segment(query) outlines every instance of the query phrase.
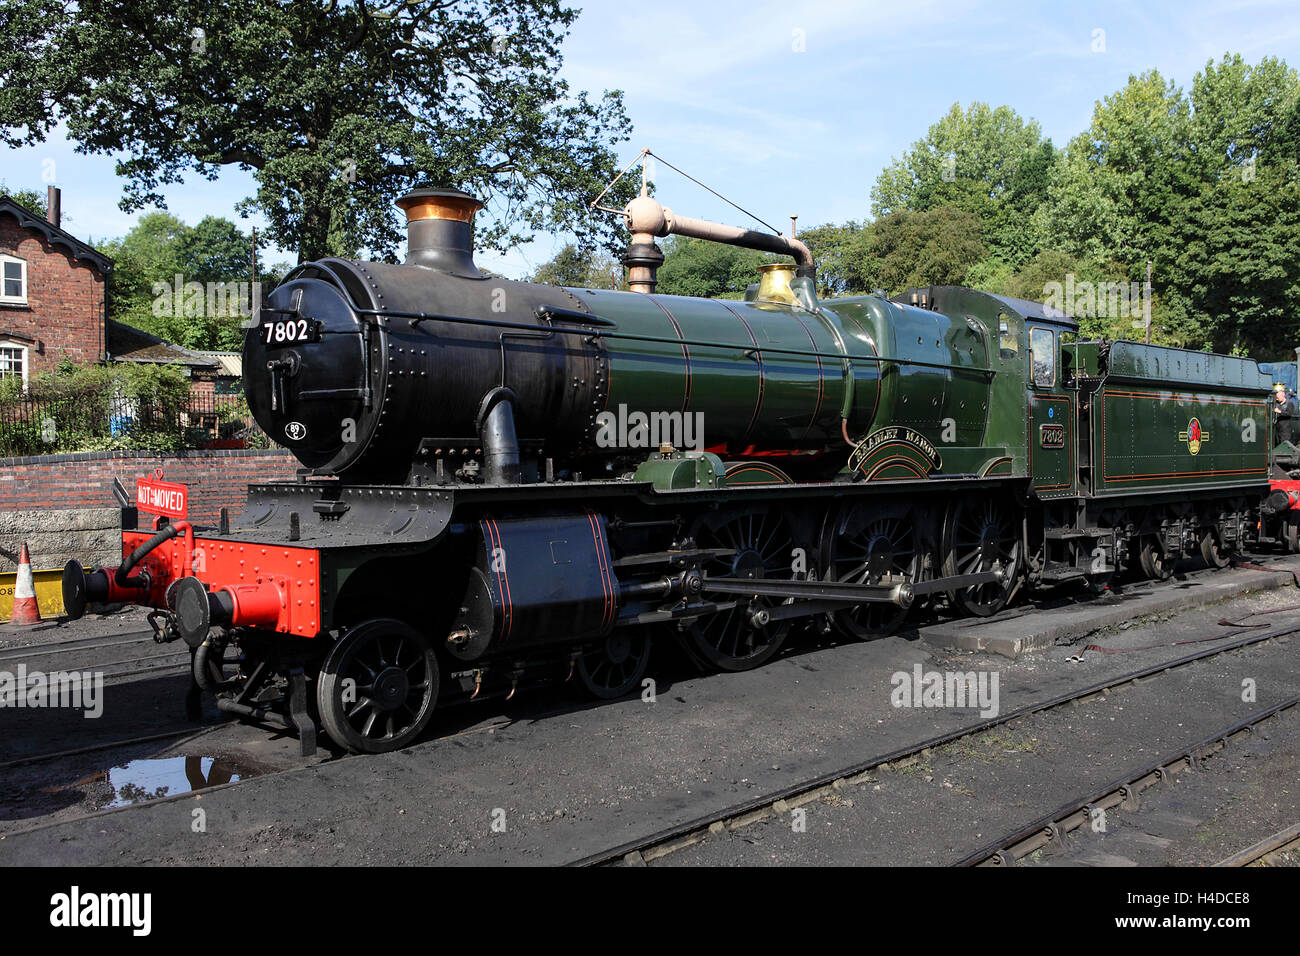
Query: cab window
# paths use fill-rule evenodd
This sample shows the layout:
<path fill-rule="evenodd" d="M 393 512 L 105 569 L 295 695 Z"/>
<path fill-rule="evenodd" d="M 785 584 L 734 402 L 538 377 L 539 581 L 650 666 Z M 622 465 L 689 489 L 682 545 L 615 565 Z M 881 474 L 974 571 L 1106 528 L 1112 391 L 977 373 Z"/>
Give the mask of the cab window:
<path fill-rule="evenodd" d="M 1005 359 L 1014 359 L 1018 351 L 1017 330 L 1012 326 L 1004 313 L 998 312 L 998 318 L 1000 358 Z"/>
<path fill-rule="evenodd" d="M 1050 329 L 1040 328 L 1032 328 L 1030 335 L 1030 345 L 1032 357 L 1033 382 L 1036 387 L 1051 387 L 1055 382 L 1055 353 L 1053 345 L 1053 334 Z"/>

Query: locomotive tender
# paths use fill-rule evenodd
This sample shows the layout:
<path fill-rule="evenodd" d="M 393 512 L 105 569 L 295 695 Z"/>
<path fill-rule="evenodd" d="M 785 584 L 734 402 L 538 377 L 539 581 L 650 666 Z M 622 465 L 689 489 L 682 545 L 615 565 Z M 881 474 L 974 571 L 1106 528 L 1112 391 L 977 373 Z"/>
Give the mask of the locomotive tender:
<path fill-rule="evenodd" d="M 655 641 L 674 637 L 702 668 L 742 671 L 771 659 L 798 625 L 869 639 L 896 630 L 916 602 L 944 602 L 954 613 L 993 615 L 1024 586 L 1075 579 L 1099 589 L 1124 568 L 1164 579 L 1178 556 L 1194 552 L 1216 567 L 1259 538 L 1260 504 L 1270 490 L 1268 380 L 1251 360 L 1124 342 L 1079 342 L 1075 321 L 1040 304 L 950 286 L 819 301 L 810 254 L 800 241 L 680 218 L 644 193 L 627 207 L 629 292 L 561 288 L 499 279 L 476 269 L 471 242 L 476 200 L 456 190 L 419 189 L 398 200 L 408 219 L 408 259 L 401 265 L 330 258 L 296 267 L 270 296 L 244 346 L 245 390 L 258 423 L 303 463 L 298 480 L 251 485 L 244 512 L 212 529 L 159 518 L 150 529 L 124 510 L 123 563 L 116 569 L 65 568 L 65 604 L 74 618 L 93 600 L 149 604 L 158 640 L 185 640 L 193 650 L 195 681 L 224 711 L 296 728 L 309 754 L 319 723 L 341 748 L 380 753 L 414 741 L 438 706 L 574 676 L 593 695 L 613 698 L 639 689 Z M 655 295 L 656 237 L 676 233 L 789 254 L 796 262 L 769 264 L 741 302 Z M 692 417 L 697 433 L 672 430 Z"/>

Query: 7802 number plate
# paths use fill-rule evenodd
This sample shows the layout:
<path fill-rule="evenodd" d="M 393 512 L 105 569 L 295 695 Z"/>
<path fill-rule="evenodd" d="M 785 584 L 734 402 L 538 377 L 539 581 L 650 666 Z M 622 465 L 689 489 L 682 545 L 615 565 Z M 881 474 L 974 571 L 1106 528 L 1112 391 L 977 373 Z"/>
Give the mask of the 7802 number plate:
<path fill-rule="evenodd" d="M 320 341 L 320 322 L 314 319 L 300 318 L 289 318 L 262 323 L 261 331 L 263 343 L 267 348 L 275 348 Z"/>

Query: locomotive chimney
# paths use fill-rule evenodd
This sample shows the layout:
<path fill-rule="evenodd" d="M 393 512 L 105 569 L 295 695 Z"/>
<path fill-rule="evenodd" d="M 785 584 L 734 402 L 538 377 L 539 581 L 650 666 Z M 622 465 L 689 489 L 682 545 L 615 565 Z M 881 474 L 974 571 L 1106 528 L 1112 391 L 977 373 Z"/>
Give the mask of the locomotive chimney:
<path fill-rule="evenodd" d="M 408 245 L 406 264 L 424 266 L 467 278 L 485 278 L 474 265 L 472 235 L 474 214 L 484 205 L 468 193 L 448 188 L 424 188 L 411 191 L 397 200 L 396 205 L 405 211 L 407 217 Z"/>

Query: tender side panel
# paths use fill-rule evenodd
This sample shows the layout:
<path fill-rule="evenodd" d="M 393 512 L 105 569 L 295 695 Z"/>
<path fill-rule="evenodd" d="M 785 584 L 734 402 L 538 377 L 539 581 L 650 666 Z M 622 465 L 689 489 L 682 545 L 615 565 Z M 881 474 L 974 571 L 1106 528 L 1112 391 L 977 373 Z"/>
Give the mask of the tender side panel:
<path fill-rule="evenodd" d="M 1099 494 L 1117 494 L 1140 490 L 1193 487 L 1202 485 L 1251 484 L 1268 479 L 1268 412 L 1264 396 L 1196 389 L 1157 387 L 1129 382 L 1109 383 L 1096 397 L 1094 448 L 1099 460 L 1097 487 Z"/>

